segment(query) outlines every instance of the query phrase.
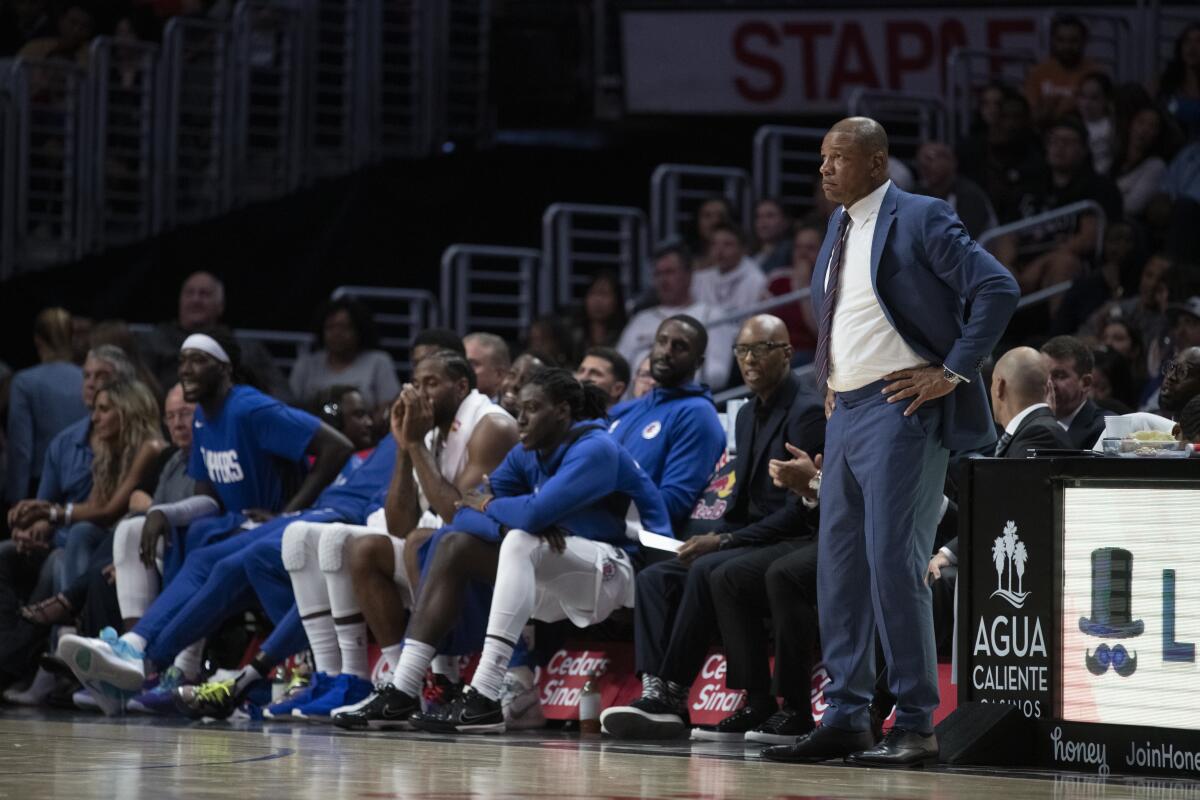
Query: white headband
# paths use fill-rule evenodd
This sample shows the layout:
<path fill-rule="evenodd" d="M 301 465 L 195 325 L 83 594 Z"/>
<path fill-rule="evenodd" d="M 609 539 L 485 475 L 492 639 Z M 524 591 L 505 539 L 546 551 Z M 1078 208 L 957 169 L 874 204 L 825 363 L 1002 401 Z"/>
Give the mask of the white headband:
<path fill-rule="evenodd" d="M 218 342 L 210 336 L 200 333 L 196 333 L 188 336 L 181 346 L 181 351 L 191 349 L 198 350 L 207 354 L 225 364 L 231 364 L 231 359 Z"/>

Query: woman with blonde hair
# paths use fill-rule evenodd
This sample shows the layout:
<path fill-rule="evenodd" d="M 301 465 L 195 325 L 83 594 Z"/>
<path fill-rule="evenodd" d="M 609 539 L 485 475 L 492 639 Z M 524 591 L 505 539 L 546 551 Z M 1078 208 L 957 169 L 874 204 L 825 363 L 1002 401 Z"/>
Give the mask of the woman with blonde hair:
<path fill-rule="evenodd" d="M 97 392 L 91 418 L 93 435 L 92 488 L 86 501 L 62 505 L 48 502 L 39 502 L 26 507 L 19 522 L 20 528 L 27 528 L 37 521 L 44 519 L 56 528 L 55 544 L 64 549 L 56 565 L 54 587 L 57 595 L 86 570 L 93 554 L 110 533 L 110 529 L 128 510 L 131 495 L 157 466 L 160 454 L 166 446 L 162 436 L 157 402 L 148 388 L 139 381 L 120 380 L 105 385 Z"/>

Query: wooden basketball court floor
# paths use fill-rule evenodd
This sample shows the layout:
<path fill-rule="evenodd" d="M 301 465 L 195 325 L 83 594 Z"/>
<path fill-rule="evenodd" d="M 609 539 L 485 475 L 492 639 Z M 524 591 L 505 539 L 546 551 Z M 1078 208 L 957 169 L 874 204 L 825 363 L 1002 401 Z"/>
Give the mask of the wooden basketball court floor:
<path fill-rule="evenodd" d="M 207 724 L 136 717 L 108 720 L 94 715 L 4 709 L 0 710 L 0 798 L 19 800 L 46 798 L 99 798 L 125 800 L 160 798 L 333 800 L 337 798 L 395 798 L 403 800 L 456 800 L 460 798 L 544 798 L 558 800 L 760 798 L 795 800 L 823 798 L 987 798 L 991 800 L 1140 797 L 1200 800 L 1200 782 L 1089 776 L 1061 773 L 943 768 L 910 771 L 856 768 L 842 765 L 797 766 L 769 763 L 758 758 L 758 748 L 726 743 L 636 743 L 550 732 L 450 739 L 412 733 L 350 733 L 320 725 L 241 722 Z"/>

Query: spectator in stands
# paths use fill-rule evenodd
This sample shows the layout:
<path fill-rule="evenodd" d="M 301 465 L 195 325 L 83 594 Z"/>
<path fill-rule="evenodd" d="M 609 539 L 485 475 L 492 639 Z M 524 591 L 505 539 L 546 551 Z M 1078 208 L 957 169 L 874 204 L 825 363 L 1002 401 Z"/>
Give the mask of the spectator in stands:
<path fill-rule="evenodd" d="M 643 397 L 655 388 L 657 384 L 650 367 L 650 359 L 648 355 L 639 364 L 630 393 L 631 399 L 637 399 Z"/>
<path fill-rule="evenodd" d="M 96 21 L 93 12 L 80 3 L 66 3 L 56 16 L 54 34 L 33 39 L 27 42 L 17 53 L 18 57 L 29 59 L 60 59 L 73 61 L 83 66 L 87 66 L 89 54 L 89 44 L 95 33 Z"/>
<path fill-rule="evenodd" d="M 1071 336 L 1057 336 L 1042 345 L 1041 351 L 1045 359 L 1052 387 L 1050 404 L 1060 425 L 1067 433 L 1073 447 L 1077 449 L 1090 449 L 1104 430 L 1104 412 L 1091 398 L 1094 363 L 1091 349 L 1079 339 Z"/>
<path fill-rule="evenodd" d="M 1112 309 L 1125 294 L 1126 288 L 1135 279 L 1138 266 L 1143 261 L 1138 246 L 1139 232 L 1131 222 L 1118 221 L 1106 227 L 1099 269 L 1084 273 L 1074 280 L 1052 322 L 1051 334 L 1075 333 L 1086 327 L 1090 318 L 1100 309 Z"/>
<path fill-rule="evenodd" d="M 1200 138 L 1200 23 L 1192 22 L 1184 28 L 1176 40 L 1173 57 L 1167 66 L 1159 82 L 1157 95 L 1184 131 L 1189 140 Z"/>
<path fill-rule="evenodd" d="M 188 276 L 181 287 L 176 320 L 158 324 L 148 333 L 139 337 L 142 353 L 161 387 L 170 386 L 176 384 L 180 346 L 191 333 L 219 327 L 225 308 L 225 289 L 223 283 L 211 273 L 199 270 Z M 238 342 L 241 349 L 241 369 L 250 382 L 260 384 L 263 391 L 285 401 L 291 400 L 291 391 L 284 376 L 265 347 L 259 341 Z"/>
<path fill-rule="evenodd" d="M 792 260 L 790 266 L 775 270 L 767 275 L 767 294 L 776 297 L 809 288 L 814 264 L 824 237 L 825 226 L 823 221 L 811 217 L 796 224 L 792 238 L 791 256 Z M 773 313 L 784 321 L 788 328 L 794 355 L 794 364 L 809 363 L 816 346 L 817 328 L 811 304 L 806 297 L 791 304 L 773 309 Z"/>
<path fill-rule="evenodd" d="M 1110 414 L 1122 415 L 1132 413 L 1136 407 L 1139 394 L 1134 385 L 1131 368 L 1128 359 L 1122 355 L 1103 347 L 1093 349 L 1094 369 L 1093 367 L 1092 398 L 1096 404 Z"/>
<path fill-rule="evenodd" d="M 698 270 L 713 266 L 714 258 L 710 251 L 711 235 L 717 225 L 734 223 L 735 217 L 734 211 L 729 201 L 721 195 L 707 198 L 697 209 L 695 230 L 690 245 L 695 258 L 692 266 Z"/>
<path fill-rule="evenodd" d="M 692 291 L 697 300 L 725 314 L 730 314 L 749 307 L 761 300 L 766 286 L 765 276 L 755 261 L 746 254 L 746 241 L 743 232 L 733 225 L 720 224 L 713 227 L 710 234 L 710 253 L 716 268 L 700 270 L 693 273 Z"/>
<path fill-rule="evenodd" d="M 546 360 L 548 366 L 562 367 L 571 362 L 572 345 L 571 336 L 565 322 L 561 317 L 552 314 L 539 317 L 532 322 L 528 331 L 526 341 L 526 349 L 539 353 Z"/>
<path fill-rule="evenodd" d="M 1099 65 L 1085 57 L 1089 32 L 1083 22 L 1073 15 L 1060 15 L 1051 22 L 1050 57 L 1031 68 L 1026 77 L 1025 93 L 1037 124 L 1042 126 L 1063 115 L 1076 111 L 1076 93 L 1081 82 L 1085 76 L 1100 69 Z"/>
<path fill-rule="evenodd" d="M 480 393 L 494 401 L 498 401 L 501 384 L 512 366 L 508 345 L 501 337 L 491 333 L 478 332 L 466 335 L 462 341 L 466 356 L 476 374 L 476 388 Z"/>
<path fill-rule="evenodd" d="M 603 390 L 608 398 L 609 409 L 621 400 L 629 385 L 630 379 L 629 363 L 613 348 L 596 346 L 589 349 L 576 370 L 574 376 L 577 381 L 591 383 Z"/>
<path fill-rule="evenodd" d="M 1200 263 L 1200 238 L 1195 235 L 1200 226 L 1200 140 L 1194 140 L 1180 151 L 1169 164 L 1157 194 L 1146 209 L 1145 216 L 1149 225 L 1165 240 L 1164 248 L 1171 257 L 1177 260 Z"/>
<path fill-rule="evenodd" d="M 754 220 L 754 251 L 751 257 L 765 274 L 787 265 L 791 262 L 789 234 L 790 222 L 788 215 L 780 202 L 773 198 L 763 198 L 755 205 Z"/>
<path fill-rule="evenodd" d="M 334 385 L 318 393 L 315 400 L 312 411 L 319 419 L 343 434 L 350 440 L 356 454 L 350 460 L 358 459 L 361 463 L 362 458 L 359 454 L 372 448 L 376 440 L 373 430 L 371 410 L 358 388 L 350 385 Z"/>
<path fill-rule="evenodd" d="M 1099 336 L 1105 324 L 1111 320 L 1123 320 L 1139 333 L 1146 350 L 1146 370 L 1151 369 L 1150 352 L 1165 335 L 1167 330 L 1166 308 L 1170 277 L 1174 270 L 1171 260 L 1162 253 L 1155 253 L 1145 260 L 1138 276 L 1137 291 L 1135 295 L 1110 301 L 1095 311 L 1081 331 L 1083 335 Z"/>
<path fill-rule="evenodd" d="M 159 384 L 156 377 L 142 357 L 138 339 L 126 323 L 121 320 L 102 320 L 90 326 L 87 339 L 88 349 L 93 350 L 104 345 L 111 345 L 120 349 L 133 364 L 137 380 L 146 385 L 157 398 L 162 399 L 164 395 L 164 387 Z"/>
<path fill-rule="evenodd" d="M 749 691 L 744 707 L 716 725 L 695 730 L 692 738 L 714 740 L 747 738 L 778 712 L 775 696 L 783 696 L 794 720 L 790 735 L 804 734 L 813 728 L 808 697 L 811 687 L 812 652 L 817 626 L 815 610 L 816 554 L 814 519 L 798 497 L 773 484 L 768 473 L 768 461 L 786 457 L 788 442 L 815 454 L 823 451 L 825 424 L 822 400 L 802 391 L 790 369 L 791 351 L 786 327 L 777 316 L 754 316 L 741 327 L 735 345 L 739 369 L 755 397 L 738 412 L 736 480 L 720 532 L 691 536 L 675 558 L 652 564 L 638 575 L 635 607 L 637 670 L 642 674 L 643 694 L 630 705 L 607 709 L 601 716 L 605 731 L 620 738 L 670 738 L 686 731 L 686 692 L 702 666 L 714 625 L 719 622 L 729 667 L 728 686 Z M 776 569 L 775 580 L 788 581 L 794 571 L 810 590 L 808 602 L 783 610 L 775 617 L 776 657 L 775 685 L 771 685 L 763 616 L 774 611 L 768 595 L 772 564 L 804 553 L 790 568 Z"/>
<path fill-rule="evenodd" d="M 303 404 L 311 404 L 318 393 L 332 386 L 345 384 L 357 387 L 370 409 L 381 412 L 391 404 L 400 389 L 394 362 L 389 354 L 377 348 L 378 339 L 370 312 L 361 302 L 349 299 L 327 300 L 317 312 L 315 329 L 317 350 L 297 358 L 290 375 L 289 384 L 293 396 Z"/>
<path fill-rule="evenodd" d="M 1113 161 L 1111 173 L 1122 196 L 1124 213 L 1132 217 L 1140 217 L 1161 185 L 1167 161 L 1171 157 L 1175 135 L 1172 122 L 1164 111 L 1154 105 L 1137 109 L 1122 129 L 1118 150 Z"/>
<path fill-rule="evenodd" d="M 519 412 L 519 400 L 520 390 L 537 370 L 550 366 L 550 360 L 546 357 L 534 352 L 526 352 L 515 359 L 510 370 L 501 384 L 499 404 L 515 418 Z"/>
<path fill-rule="evenodd" d="M 1005 89 L 995 123 L 968 139 L 959 149 L 958 160 L 962 174 L 974 181 L 983 189 L 993 204 L 1000 224 L 1011 222 L 1022 216 L 1020 202 L 1027 190 L 1036 183 L 1044 168 L 1041 144 L 1031 124 L 1029 105 L 1023 96 L 1011 89 Z"/>
<path fill-rule="evenodd" d="M 611 270 L 604 269 L 594 276 L 585 294 L 583 304 L 576 313 L 573 326 L 574 346 L 573 352 L 577 361 L 582 358 L 587 349 L 597 346 L 615 347 L 628 319 L 623 291 L 617 274 Z"/>
<path fill-rule="evenodd" d="M 1158 414 L 1175 420 L 1189 402 L 1200 393 L 1200 346 L 1192 345 L 1185 349 L 1181 349 L 1180 354 L 1167 364 L 1164 370 L 1164 377 L 1159 397 L 1159 406 Z"/>
<path fill-rule="evenodd" d="M 33 337 L 40 364 L 15 373 L 10 384 L 7 423 L 7 469 L 5 498 L 10 505 L 32 495 L 41 476 L 46 450 L 51 440 L 63 429 L 86 416 L 88 411 L 80 397 L 83 377 L 81 369 L 72 362 L 70 315 L 64 308 L 44 309 L 36 318 Z"/>
<path fill-rule="evenodd" d="M 660 305 L 642 310 L 633 316 L 621 336 L 617 349 L 630 364 L 640 363 L 650 351 L 661 323 L 672 316 L 682 314 L 695 318 L 708 327 L 707 337 L 713 341 L 708 358 L 697 364 L 702 368 L 701 380 L 713 389 L 723 388 L 728 382 L 731 364 L 728 355 L 736 329 L 729 325 L 710 326 L 711 322 L 719 318 L 723 312 L 699 300 L 693 289 L 693 273 L 689 252 L 681 244 L 667 244 L 655 252 L 653 259 L 653 281 Z"/>
<path fill-rule="evenodd" d="M 917 154 L 917 169 L 920 180 L 915 193 L 936 197 L 949 203 L 958 215 L 972 238 L 978 238 L 980 234 L 997 224 L 995 211 L 981 188 L 973 181 L 958 174 L 957 158 L 949 146 L 940 142 L 928 141 L 922 144 Z"/>
<path fill-rule="evenodd" d="M 1188 401 L 1179 415 L 1179 430 L 1177 437 L 1179 441 L 1200 445 L 1200 395 Z"/>
<path fill-rule="evenodd" d="M 1147 377 L 1146 363 L 1147 359 L 1145 347 L 1140 329 L 1131 324 L 1128 320 L 1117 318 L 1108 320 L 1101 332 L 1100 340 L 1104 347 L 1113 353 L 1122 356 L 1129 365 L 1131 382 L 1134 392 L 1131 399 L 1126 402 L 1135 407 Z"/>
<path fill-rule="evenodd" d="M 1038 185 L 1029 188 L 1021 200 L 1022 215 L 1028 218 L 1084 200 L 1098 202 L 1110 223 L 1120 219 L 1122 206 L 1121 195 L 1111 180 L 1094 172 L 1087 160 L 1087 131 L 1077 117 L 1063 117 L 1052 123 L 1046 133 L 1046 168 Z M 1013 270 L 1024 293 L 1030 292 L 1073 279 L 1096 253 L 1096 227 L 1099 223 L 1094 213 L 1080 213 L 1078 217 L 1044 225 L 1034 236 L 1043 240 L 1058 239 L 1049 251 L 1026 263 L 1021 263 L 1016 256 L 1017 235 L 1010 235 L 998 240 L 994 251 L 1001 262 Z M 1062 300 L 1058 297 L 1050 300 L 1051 313 L 1055 312 Z"/>
<path fill-rule="evenodd" d="M 16 55 L 22 46 L 33 40 L 53 36 L 54 32 L 53 22 L 48 13 L 49 4 L 47 0 L 13 0 L 0 6 L 0 57 L 8 58 Z"/>
<path fill-rule="evenodd" d="M 1076 94 L 1076 103 L 1079 114 L 1087 129 L 1088 143 L 1094 169 L 1101 174 L 1109 174 L 1116 154 L 1116 142 L 1117 130 L 1114 106 L 1114 87 L 1111 79 L 1104 72 L 1093 72 L 1083 76 Z"/>
<path fill-rule="evenodd" d="M 445 328 L 427 328 L 422 330 L 414 336 L 411 346 L 410 355 L 411 368 L 414 372 L 416 367 L 424 357 L 441 350 L 450 350 L 466 357 L 466 352 L 463 338 L 455 331 Z"/>

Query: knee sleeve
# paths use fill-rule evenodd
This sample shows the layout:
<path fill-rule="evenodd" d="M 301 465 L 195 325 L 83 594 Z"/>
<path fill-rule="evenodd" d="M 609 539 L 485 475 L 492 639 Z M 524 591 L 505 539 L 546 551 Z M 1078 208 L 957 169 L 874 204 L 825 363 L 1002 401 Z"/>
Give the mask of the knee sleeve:
<path fill-rule="evenodd" d="M 320 567 L 323 572 L 336 572 L 341 570 L 343 566 L 345 543 L 356 535 L 355 526 L 335 524 L 327 527 L 321 535 L 319 545 L 319 559 Z M 362 530 L 375 534 L 380 532 L 363 528 Z"/>
<path fill-rule="evenodd" d="M 384 532 L 366 527 L 336 524 L 327 526 L 321 536 L 319 546 L 319 562 L 324 578 L 332 614 L 336 618 L 342 618 L 358 614 L 361 610 L 354 590 L 349 567 L 345 555 L 347 544 L 351 539 L 367 536 L 389 536 Z"/>
<path fill-rule="evenodd" d="M 317 556 L 318 544 L 325 530 L 333 526 L 304 522 L 294 522 L 286 527 L 283 534 L 281 546 L 281 558 L 286 570 L 292 573 L 304 570 L 306 566 L 319 567 Z M 310 553 L 313 557 L 310 561 Z"/>
<path fill-rule="evenodd" d="M 508 559 L 521 558 L 535 562 L 541 559 L 535 554 L 544 540 L 540 537 L 519 529 L 512 529 L 505 537 L 501 544 L 499 558 L 502 562 Z"/>
<path fill-rule="evenodd" d="M 142 529 L 145 521 L 145 517 L 136 517 L 123 520 L 118 524 L 114 533 L 113 550 L 114 565 L 118 567 L 134 564 L 140 562 L 140 549 Z"/>

